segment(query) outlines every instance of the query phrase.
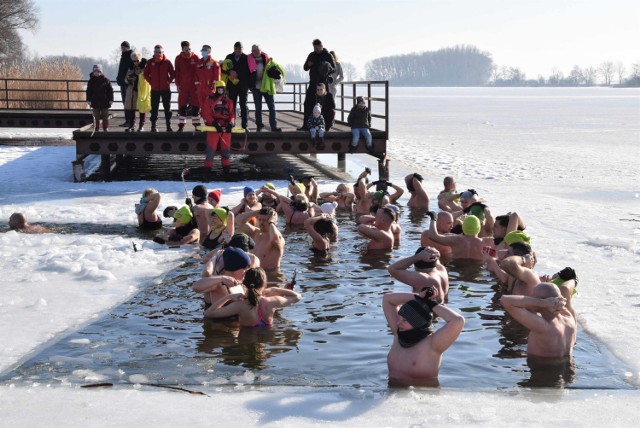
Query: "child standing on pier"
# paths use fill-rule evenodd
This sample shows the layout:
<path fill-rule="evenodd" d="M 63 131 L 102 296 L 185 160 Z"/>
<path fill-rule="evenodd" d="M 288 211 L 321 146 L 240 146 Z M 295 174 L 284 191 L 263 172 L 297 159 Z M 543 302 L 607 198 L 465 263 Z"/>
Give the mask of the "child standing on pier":
<path fill-rule="evenodd" d="M 88 82 L 86 92 L 86 100 L 93 110 L 94 124 L 94 130 L 98 132 L 101 119 L 103 131 L 108 131 L 109 121 L 109 109 L 113 102 L 113 89 L 110 80 L 102 72 L 102 65 L 96 64 L 93 69 Z"/>

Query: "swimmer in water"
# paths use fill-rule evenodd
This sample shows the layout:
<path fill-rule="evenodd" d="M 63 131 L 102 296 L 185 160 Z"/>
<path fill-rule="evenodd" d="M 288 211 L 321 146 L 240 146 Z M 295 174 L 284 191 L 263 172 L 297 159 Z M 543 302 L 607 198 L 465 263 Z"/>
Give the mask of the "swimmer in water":
<path fill-rule="evenodd" d="M 444 301 L 448 293 L 449 287 L 448 273 L 446 268 L 439 262 L 440 254 L 435 248 L 429 247 L 419 247 L 413 256 L 406 257 L 399 260 L 389 266 L 388 271 L 393 277 L 406 284 L 412 287 L 414 294 L 427 287 L 432 287 L 437 290 L 437 297 L 433 298 L 440 303 Z M 413 265 L 415 270 L 408 270 Z"/>
<path fill-rule="evenodd" d="M 571 302 L 562 297 L 556 285 L 549 283 L 540 283 L 535 287 L 531 296 L 502 295 L 500 301 L 507 312 L 515 319 L 530 331 L 527 343 L 527 353 L 531 356 L 547 358 L 565 358 L 571 356 L 576 339 L 577 324 Z"/>
<path fill-rule="evenodd" d="M 52 231 L 44 226 L 38 225 L 29 225 L 26 214 L 19 212 L 14 212 L 10 217 L 9 222 L 9 226 L 10 230 L 14 230 L 20 232 L 32 234 L 46 233 L 50 233 Z"/>
<path fill-rule="evenodd" d="M 389 380 L 407 385 L 420 385 L 437 379 L 442 360 L 443 354 L 454 342 L 461 332 L 465 322 L 461 315 L 449 308 L 437 302 L 437 291 L 429 287 L 418 294 L 408 293 L 388 293 L 384 295 L 382 304 L 385 317 L 393 335 L 393 342 L 387 357 Z M 432 322 L 434 314 L 445 321 L 445 325 L 434 332 Z"/>
<path fill-rule="evenodd" d="M 265 271 L 259 267 L 250 269 L 245 273 L 243 283 L 246 288 L 246 293 L 240 292 L 223 296 L 214 302 L 205 312 L 205 317 L 216 318 L 224 318 L 237 315 L 239 324 L 245 327 L 272 327 L 274 314 L 277 309 L 289 306 L 301 300 L 301 295 L 291 289 L 274 287 L 267 288 L 267 277 Z"/>
<path fill-rule="evenodd" d="M 146 230 L 157 230 L 161 228 L 163 224 L 156 212 L 158 208 L 161 198 L 160 192 L 153 188 L 149 188 L 144 191 L 140 200 L 140 203 L 135 205 L 135 209 L 138 219 L 138 224 L 141 229 Z"/>
<path fill-rule="evenodd" d="M 408 190 L 410 194 L 410 198 L 407 203 L 407 207 L 414 208 L 421 208 L 427 210 L 429 209 L 429 198 L 422 184 L 423 178 L 419 173 L 413 173 L 415 174 L 410 174 L 405 177 L 405 183 Z"/>
<path fill-rule="evenodd" d="M 304 225 L 306 230 L 312 239 L 312 249 L 322 252 L 328 251 L 332 242 L 336 242 L 338 237 L 338 226 L 333 221 L 331 214 L 323 213 L 322 215 L 309 218 L 305 221 Z"/>

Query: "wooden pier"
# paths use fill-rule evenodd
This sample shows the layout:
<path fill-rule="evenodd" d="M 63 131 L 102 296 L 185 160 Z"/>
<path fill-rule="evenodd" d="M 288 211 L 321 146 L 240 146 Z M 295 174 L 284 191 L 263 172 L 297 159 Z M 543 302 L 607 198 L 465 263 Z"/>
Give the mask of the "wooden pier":
<path fill-rule="evenodd" d="M 184 156 L 201 155 L 204 162 L 206 147 L 206 133 L 195 130 L 189 120 L 183 132 L 165 132 L 164 112 L 160 112 L 157 124 L 159 132 L 150 132 L 149 113 L 144 132 L 127 132 L 118 125 L 124 122 L 123 111 L 117 109 L 119 102 L 115 102 L 108 132 L 94 129 L 90 114 L 83 99 L 83 90 L 68 89 L 64 100 L 53 110 L 50 105 L 40 108 L 37 100 L 29 100 L 16 89 L 10 89 L 11 79 L 5 79 L 5 100 L 0 96 L 0 125 L 5 126 L 32 127 L 74 127 L 80 125 L 73 133 L 76 149 L 76 159 L 72 161 L 74 181 L 86 180 L 85 161 L 91 155 L 100 155 L 100 178 L 110 182 L 112 171 L 131 157 Z M 363 96 L 372 112 L 372 133 L 374 147 L 372 151 L 367 152 L 362 137 L 354 153 L 368 154 L 377 158 L 379 177 L 385 179 L 389 177 L 388 163 L 386 158 L 389 122 L 388 82 L 384 81 L 342 82 L 335 97 L 336 111 L 334 126 L 325 134 L 323 147 L 315 146 L 310 140 L 308 131 L 296 131 L 303 123 L 303 105 L 307 83 L 287 83 L 287 91 L 275 97 L 278 125 L 283 132 L 270 132 L 268 125 L 260 132 L 256 132 L 255 115 L 251 96 L 248 97 L 249 113 L 248 132 L 232 134 L 232 170 L 235 155 L 263 156 L 317 154 L 336 154 L 339 167 L 344 165 L 350 148 L 351 132 L 345 121 L 358 96 Z M 172 106 L 173 116 L 171 127 L 177 131 L 176 99 L 178 94 L 174 94 Z M 268 111 L 263 104 L 263 123 L 268 124 Z M 70 80 L 65 87 L 76 88 L 79 82 Z M 233 179 L 230 177 L 216 177 L 216 179 Z M 213 162 L 219 165 L 219 156 Z"/>

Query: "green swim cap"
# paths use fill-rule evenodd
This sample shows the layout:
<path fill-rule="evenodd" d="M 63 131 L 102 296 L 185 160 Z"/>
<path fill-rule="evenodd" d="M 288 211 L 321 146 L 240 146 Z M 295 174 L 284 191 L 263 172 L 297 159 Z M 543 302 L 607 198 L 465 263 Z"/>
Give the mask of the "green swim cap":
<path fill-rule="evenodd" d="M 189 224 L 193 216 L 191 211 L 189 207 L 187 206 L 182 206 L 181 208 L 176 211 L 173 215 L 174 219 L 184 224 Z"/>
<path fill-rule="evenodd" d="M 478 217 L 472 215 L 465 218 L 462 224 L 462 228 L 464 235 L 469 236 L 477 236 L 481 229 L 481 223 Z"/>
<path fill-rule="evenodd" d="M 531 237 L 522 231 L 513 231 L 504 236 L 504 241 L 508 244 L 506 245 L 511 245 L 517 242 L 529 244 L 530 246 L 531 241 Z"/>
<path fill-rule="evenodd" d="M 305 193 L 305 189 L 306 189 L 304 184 L 302 183 L 296 183 L 296 185 L 295 186 L 299 188 L 300 192 L 303 194 Z"/>
<path fill-rule="evenodd" d="M 264 186 L 274 191 L 276 190 L 276 188 L 274 184 L 270 182 L 267 183 L 266 182 Z"/>
<path fill-rule="evenodd" d="M 377 200 L 382 201 L 385 195 L 385 192 L 383 191 L 375 191 L 373 195 L 373 199 Z"/>
<path fill-rule="evenodd" d="M 219 208 L 214 208 L 212 211 L 212 215 L 216 215 L 222 222 L 222 223 L 226 225 L 227 221 L 228 213 L 225 209 Z"/>
<path fill-rule="evenodd" d="M 479 218 L 481 221 L 485 219 L 485 215 L 484 210 L 482 207 L 475 205 L 476 206 L 472 206 L 469 213 Z"/>

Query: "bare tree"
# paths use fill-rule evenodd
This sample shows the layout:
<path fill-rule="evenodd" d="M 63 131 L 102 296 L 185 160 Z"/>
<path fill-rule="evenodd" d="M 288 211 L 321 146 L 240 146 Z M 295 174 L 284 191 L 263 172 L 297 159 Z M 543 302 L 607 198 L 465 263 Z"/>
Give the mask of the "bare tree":
<path fill-rule="evenodd" d="M 604 61 L 606 62 L 601 63 L 598 68 L 598 71 L 604 80 L 604 82 L 605 86 L 610 86 L 611 84 L 614 72 L 614 66 L 613 62 L 609 61 Z"/>
<path fill-rule="evenodd" d="M 563 72 L 557 68 L 554 67 L 551 72 L 551 74 L 549 78 L 549 84 L 552 86 L 560 86 L 561 82 L 564 78 Z"/>
<path fill-rule="evenodd" d="M 354 81 L 358 79 L 359 78 L 359 74 L 356 67 L 351 63 L 347 62 L 341 62 L 345 82 L 346 81 Z"/>
<path fill-rule="evenodd" d="M 300 83 L 309 81 L 308 75 L 303 69 L 301 65 L 295 64 L 287 64 L 283 67 L 285 71 L 285 78 L 287 82 L 292 83 Z"/>
<path fill-rule="evenodd" d="M 569 80 L 572 85 L 577 86 L 578 86 L 584 82 L 584 76 L 583 72 L 579 66 L 578 65 L 574 65 L 569 75 Z"/>
<path fill-rule="evenodd" d="M 618 61 L 615 66 L 615 72 L 618 78 L 618 83 L 621 84 L 626 74 L 626 69 L 622 61 Z"/>
<path fill-rule="evenodd" d="M 22 29 L 36 31 L 39 22 L 38 17 L 38 9 L 35 5 L 32 0 L 0 0 L 0 60 L 5 59 L 17 59 L 19 55 L 23 55 L 22 42 L 17 30 Z"/>
<path fill-rule="evenodd" d="M 584 80 L 585 85 L 588 86 L 593 86 L 598 73 L 596 69 L 593 67 L 585 67 L 582 72 Z"/>

